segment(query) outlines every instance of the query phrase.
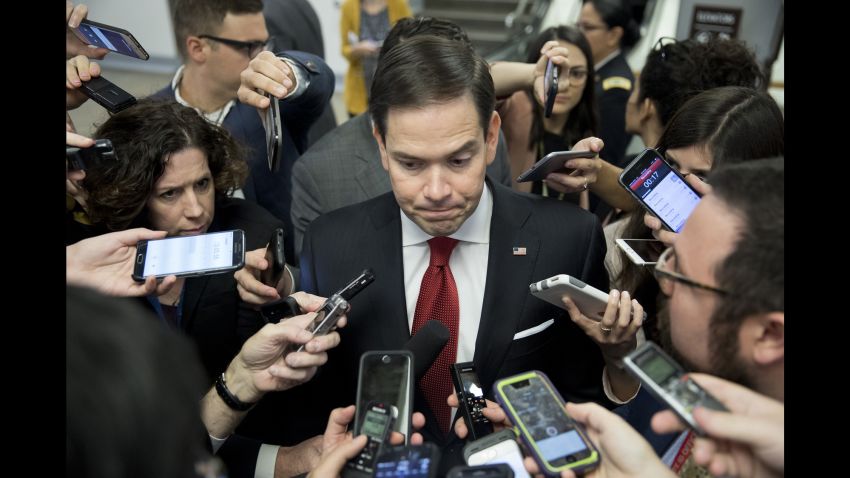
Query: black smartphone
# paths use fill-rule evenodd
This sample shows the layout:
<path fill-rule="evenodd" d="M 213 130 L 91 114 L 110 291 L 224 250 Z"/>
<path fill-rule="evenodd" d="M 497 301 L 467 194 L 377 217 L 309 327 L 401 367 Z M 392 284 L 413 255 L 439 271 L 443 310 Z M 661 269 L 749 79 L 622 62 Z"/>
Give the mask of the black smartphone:
<path fill-rule="evenodd" d="M 409 443 L 410 436 L 412 432 L 411 419 L 413 404 L 413 388 L 415 379 L 413 373 L 413 356 L 411 352 L 403 350 L 397 351 L 372 351 L 366 352 L 361 356 L 359 370 L 355 421 L 354 430 L 360 430 L 363 423 L 368 403 L 379 402 L 394 406 L 398 409 L 397 418 L 393 426 L 393 430 L 405 436 L 405 443 Z"/>
<path fill-rule="evenodd" d="M 66 157 L 68 166 L 68 170 L 85 170 L 98 165 L 106 161 L 112 161 L 116 160 L 113 145 L 109 139 L 98 139 L 93 146 L 85 148 L 71 147 L 66 147 Z"/>
<path fill-rule="evenodd" d="M 270 105 L 266 111 L 265 121 L 268 165 L 270 171 L 275 172 L 279 169 L 279 153 L 282 142 L 281 123 L 279 107 L 279 100 L 270 94 L 266 96 L 270 99 Z"/>
<path fill-rule="evenodd" d="M 715 410 L 722 411 L 728 411 L 719 401 L 690 378 L 682 367 L 653 342 L 647 341 L 623 359 L 627 371 L 640 380 L 642 384 L 646 386 L 652 395 L 672 409 L 682 420 L 698 434 L 705 436 L 704 432 L 694 419 L 692 413 L 696 406 L 701 406 Z"/>
<path fill-rule="evenodd" d="M 412 445 L 396 446 L 386 449 L 378 459 L 374 476 L 378 478 L 432 478 L 436 476 L 440 457 L 440 449 L 429 441 L 420 445 Z"/>
<path fill-rule="evenodd" d="M 559 67 L 555 66 L 550 58 L 547 63 L 546 70 L 544 76 L 544 92 L 545 96 L 544 115 L 547 118 L 551 116 L 558 90 L 558 85 Z"/>
<path fill-rule="evenodd" d="M 574 170 L 569 169 L 564 166 L 565 162 L 574 158 L 592 158 L 596 157 L 597 153 L 590 151 L 558 151 L 548 154 L 538 161 L 530 168 L 517 177 L 517 182 L 540 181 L 544 180 L 548 174 L 555 172 L 568 174 Z"/>
<path fill-rule="evenodd" d="M 272 287 L 276 287 L 285 272 L 285 257 L 284 246 L 285 232 L 283 228 L 278 228 L 273 231 L 266 249 L 265 258 L 269 265 L 267 269 L 261 272 L 261 280 L 264 284 Z"/>
<path fill-rule="evenodd" d="M 493 424 L 483 415 L 482 411 L 486 406 L 483 389 L 478 378 L 473 362 L 450 364 L 451 375 L 459 403 L 458 411 L 462 416 L 469 432 L 469 439 L 476 440 L 493 432 Z"/>
<path fill-rule="evenodd" d="M 131 33 L 123 29 L 84 19 L 77 28 L 71 29 L 74 33 L 83 43 L 108 49 L 117 53 L 148 61 L 149 55 Z"/>
<path fill-rule="evenodd" d="M 446 478 L 514 478 L 514 473 L 510 466 L 503 464 L 491 464 L 490 465 L 466 466 L 458 465 L 449 470 Z"/>
<path fill-rule="evenodd" d="M 392 426 L 398 411 L 395 407 L 379 402 L 373 402 L 368 405 L 361 428 L 355 431 L 355 436 L 366 435 L 368 440 L 366 446 L 360 451 L 358 455 L 347 462 L 342 473 L 342 478 L 349 478 L 370 477 L 374 475 L 375 465 L 385 443 L 388 439 L 392 430 Z"/>
<path fill-rule="evenodd" d="M 101 76 L 82 83 L 80 91 L 113 114 L 115 114 L 133 105 L 137 102 L 136 98 L 131 95 L 108 80 Z"/>
<path fill-rule="evenodd" d="M 244 248 L 245 238 L 243 230 L 227 231 L 138 242 L 133 275 L 134 280 L 142 282 L 148 277 L 164 277 L 170 275 L 186 277 L 226 273 L 236 271 L 244 266 L 245 253 Z"/>
<path fill-rule="evenodd" d="M 480 439 L 467 443 L 463 449 L 463 456 L 467 465 L 474 466 L 502 464 L 509 466 L 517 478 L 530 478 L 523 462 L 523 455 L 517 442 L 517 437 L 512 429 L 505 429 L 488 435 Z"/>
<path fill-rule="evenodd" d="M 511 421 L 520 431 L 521 439 L 543 473 L 548 476 L 558 475 L 563 471 L 569 469 L 578 474 L 598 466 L 600 455 L 580 425 L 567 415 L 563 399 L 544 373 L 534 370 L 499 380 L 493 385 L 496 398 Z"/>
<path fill-rule="evenodd" d="M 701 195 L 687 183 L 681 174 L 655 149 L 647 148 L 634 159 L 623 171 L 619 177 L 619 183 L 649 211 L 661 220 L 662 224 L 668 229 L 674 232 L 680 232 L 689 216 L 700 201 Z"/>

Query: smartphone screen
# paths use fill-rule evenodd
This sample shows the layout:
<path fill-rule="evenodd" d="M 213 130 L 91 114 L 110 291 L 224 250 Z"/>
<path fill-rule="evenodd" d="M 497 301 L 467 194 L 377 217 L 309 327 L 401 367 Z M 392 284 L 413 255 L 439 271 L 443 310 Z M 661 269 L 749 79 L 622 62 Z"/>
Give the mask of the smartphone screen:
<path fill-rule="evenodd" d="M 395 447 L 384 453 L 379 460 L 375 468 L 375 478 L 427 478 L 431 476 L 432 467 L 436 467 L 435 451 L 432 445 L 427 443 L 419 446 L 415 446 Z"/>
<path fill-rule="evenodd" d="M 192 272 L 231 269 L 244 262 L 244 252 L 241 246 L 243 241 L 244 233 L 240 230 L 181 237 L 176 237 L 159 240 L 147 241 L 144 249 L 142 277 L 176 275 L 185 275 Z M 239 247 L 234 247 L 234 241 L 239 243 Z"/>
<path fill-rule="evenodd" d="M 73 30 L 78 38 L 87 44 L 108 49 L 117 53 L 145 60 L 149 58 L 148 54 L 128 31 L 107 25 L 98 23 L 88 20 L 82 20 L 79 26 Z"/>
<path fill-rule="evenodd" d="M 540 457 L 556 468 L 580 461 L 591 456 L 591 452 L 572 420 L 567 416 L 560 401 L 545 382 L 538 376 L 532 376 L 527 379 L 505 385 L 502 389 L 511 407 L 514 411 L 524 430 L 531 439 Z"/>
<path fill-rule="evenodd" d="M 529 475 L 524 466 L 523 461 L 523 456 L 515 439 L 510 439 L 501 441 L 494 445 L 470 455 L 467 459 L 467 465 L 479 465 L 504 463 L 511 467 L 516 478 L 529 478 Z"/>
<path fill-rule="evenodd" d="M 632 174 L 632 167 L 643 168 L 628 183 L 622 182 L 637 198 L 671 230 L 675 232 L 680 232 L 690 214 L 700 201 L 700 197 L 662 158 L 657 152 L 651 149 L 647 149 L 631 164 L 626 169 L 621 176 L 621 182 L 627 173 Z M 647 163 L 641 159 L 648 159 Z"/>
<path fill-rule="evenodd" d="M 660 255 L 666 247 L 663 242 L 653 239 L 616 239 L 617 246 L 625 251 L 630 260 L 638 265 L 652 265 L 656 264 Z"/>
<path fill-rule="evenodd" d="M 403 434 L 407 443 L 410 437 L 410 417 L 412 405 L 412 356 L 409 352 L 394 351 L 390 352 L 366 352 L 361 358 L 358 387 L 357 408 L 355 422 L 355 429 L 360 429 L 364 417 L 366 405 L 372 402 L 379 402 L 395 406 L 398 410 L 398 416 L 393 426 L 393 430 Z"/>

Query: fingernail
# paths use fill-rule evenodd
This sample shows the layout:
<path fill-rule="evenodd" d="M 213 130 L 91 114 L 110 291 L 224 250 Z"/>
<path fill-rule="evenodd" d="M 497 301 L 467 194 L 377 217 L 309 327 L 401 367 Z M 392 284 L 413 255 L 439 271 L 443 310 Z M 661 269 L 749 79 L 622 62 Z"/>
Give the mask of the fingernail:
<path fill-rule="evenodd" d="M 275 95 L 278 96 L 283 96 L 288 91 L 283 87 L 275 87 L 274 90 Z"/>

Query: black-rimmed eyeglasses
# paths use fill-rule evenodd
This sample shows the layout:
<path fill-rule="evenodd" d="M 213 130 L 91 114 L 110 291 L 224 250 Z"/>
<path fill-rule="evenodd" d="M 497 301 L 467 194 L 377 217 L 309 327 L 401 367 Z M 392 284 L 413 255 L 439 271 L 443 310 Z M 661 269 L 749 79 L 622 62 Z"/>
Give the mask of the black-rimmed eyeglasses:
<path fill-rule="evenodd" d="M 252 59 L 267 48 L 271 44 L 272 38 L 270 38 L 264 41 L 243 41 L 224 38 L 204 34 L 197 37 L 211 40 L 222 43 L 236 49 L 245 51 L 250 59 Z"/>
<path fill-rule="evenodd" d="M 689 286 L 716 293 L 723 296 L 731 294 L 728 291 L 696 281 L 680 273 L 675 271 L 676 258 L 675 251 L 671 246 L 660 255 L 655 266 L 654 273 L 661 289 L 664 293 L 669 295 L 672 290 L 672 282 L 678 282 Z"/>

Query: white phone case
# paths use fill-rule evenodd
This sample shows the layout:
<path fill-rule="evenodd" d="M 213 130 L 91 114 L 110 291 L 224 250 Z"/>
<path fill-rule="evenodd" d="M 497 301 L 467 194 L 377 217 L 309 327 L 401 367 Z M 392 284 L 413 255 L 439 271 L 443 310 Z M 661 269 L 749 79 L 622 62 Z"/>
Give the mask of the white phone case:
<path fill-rule="evenodd" d="M 575 278 L 565 274 L 560 274 L 529 285 L 530 292 L 536 297 L 564 309 L 561 297 L 566 294 L 572 299 L 583 315 L 593 320 L 601 321 L 607 305 L 609 295 Z"/>

